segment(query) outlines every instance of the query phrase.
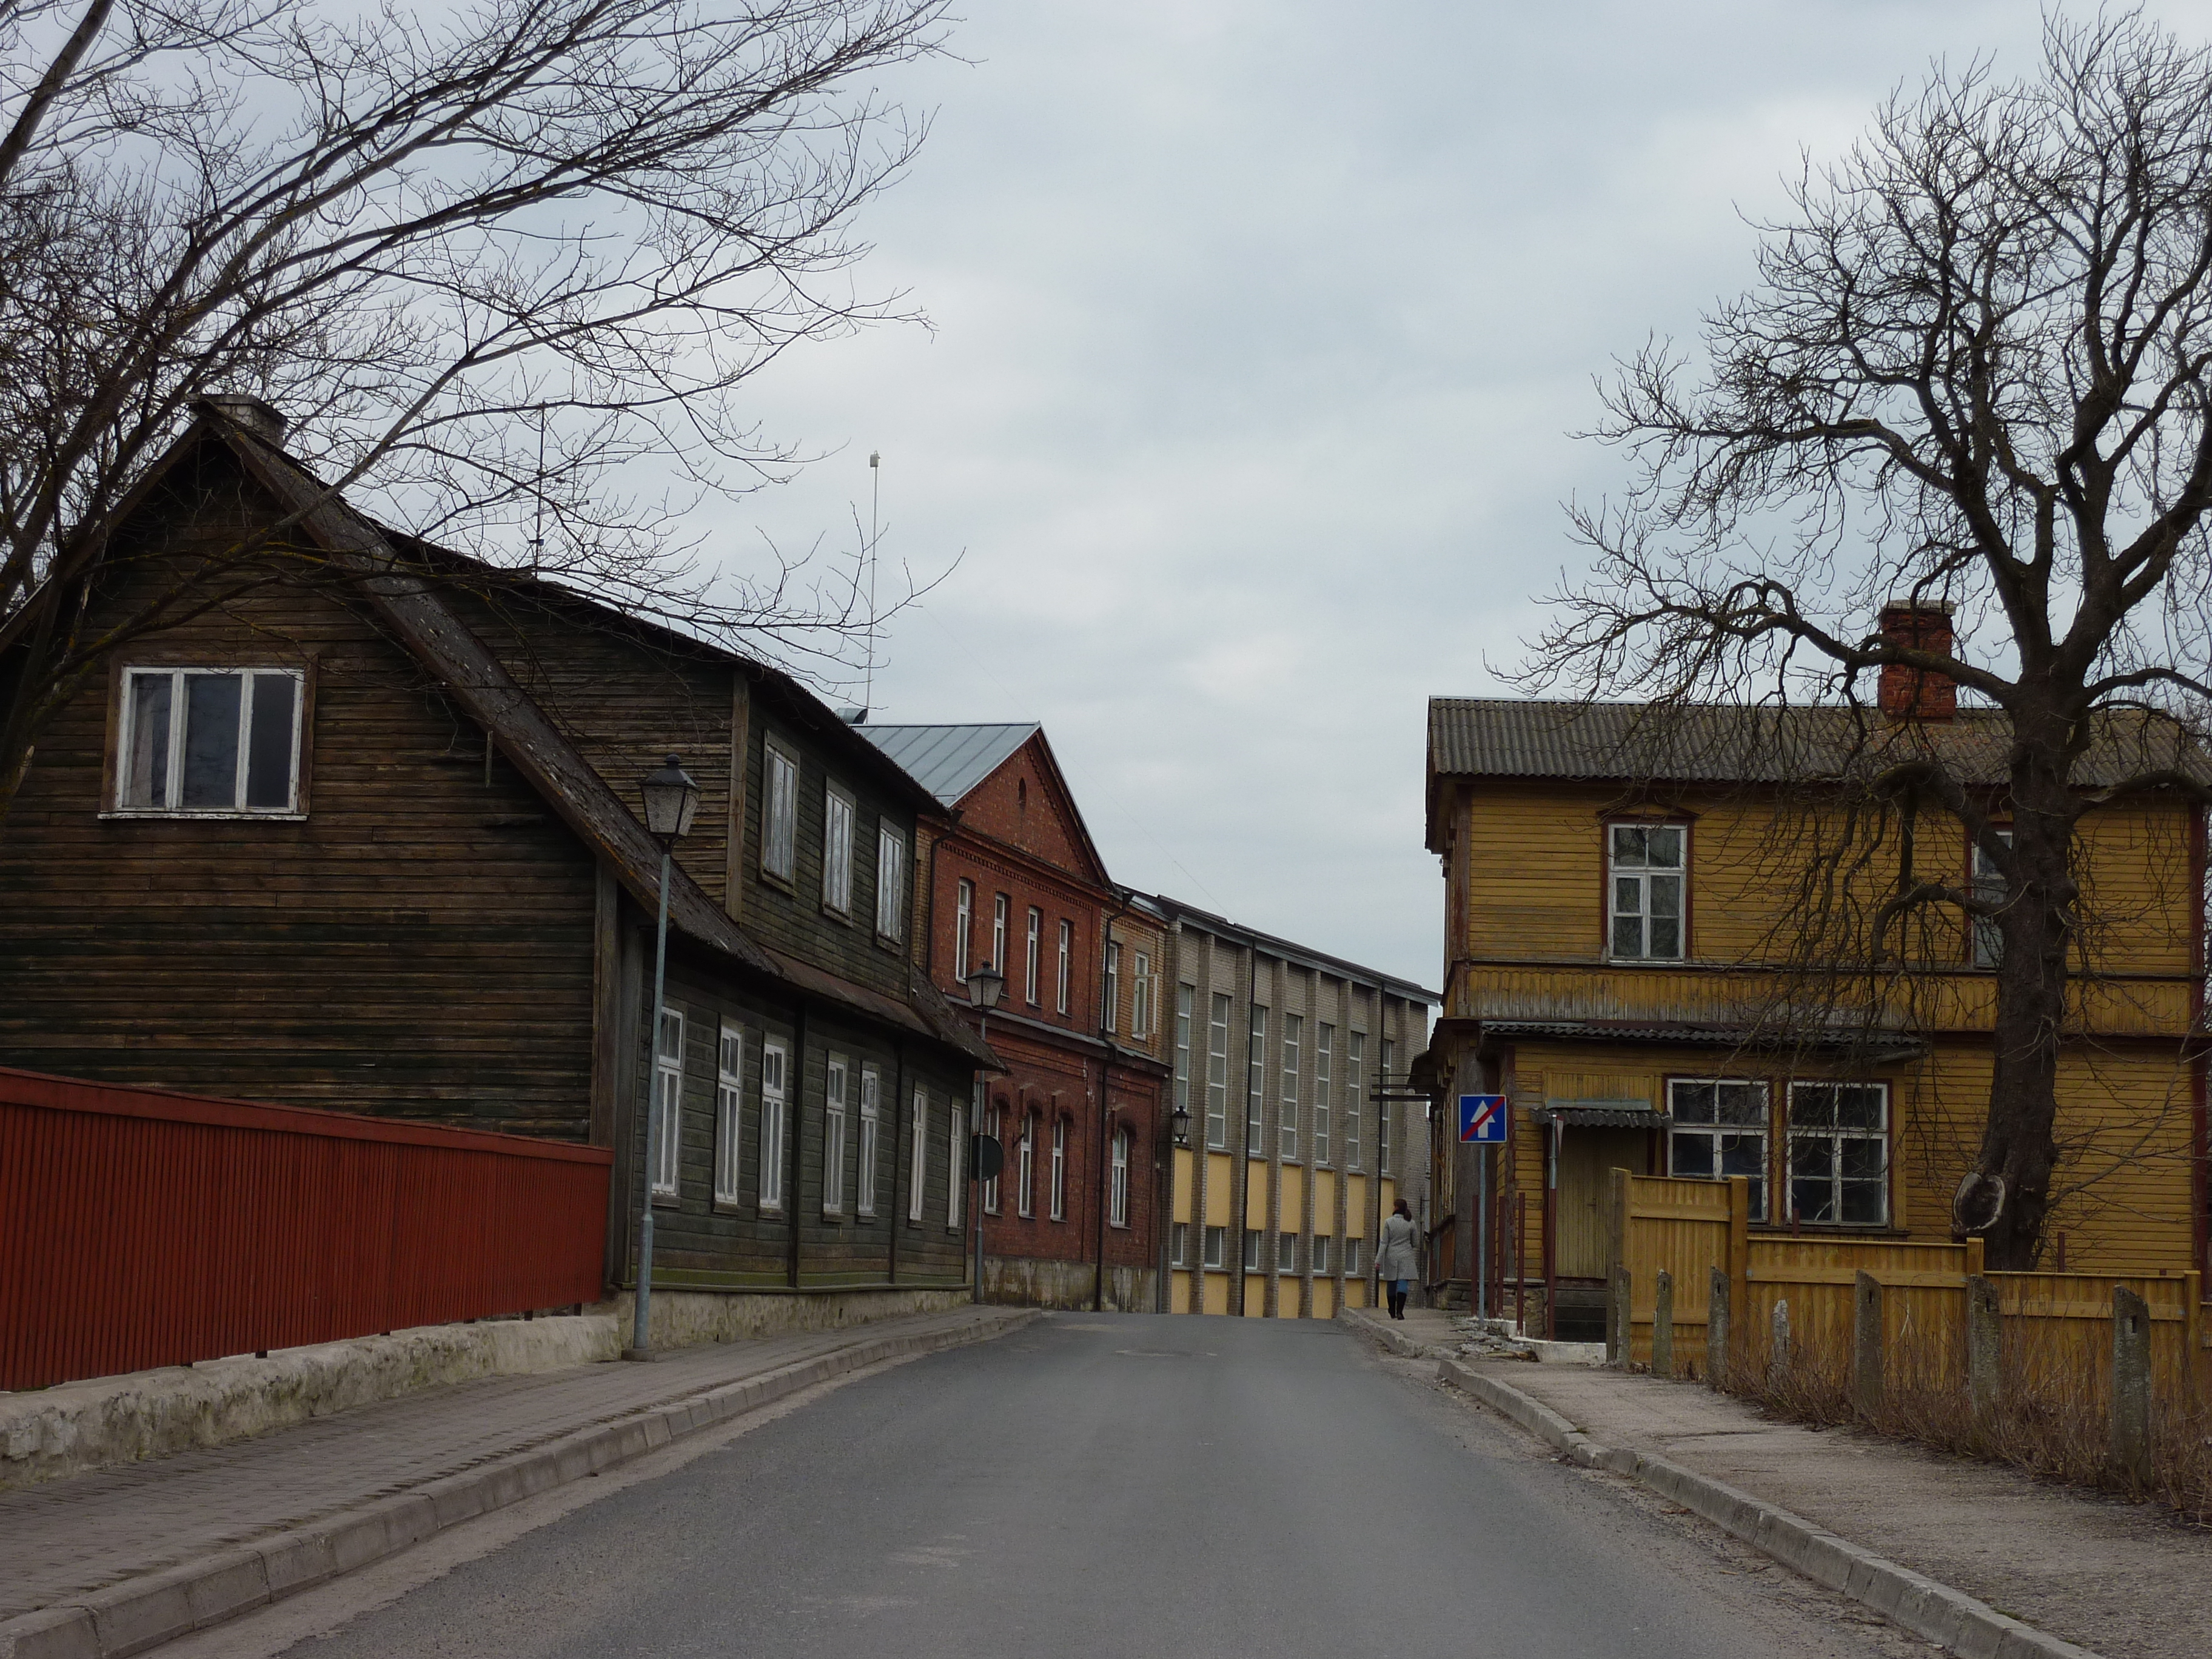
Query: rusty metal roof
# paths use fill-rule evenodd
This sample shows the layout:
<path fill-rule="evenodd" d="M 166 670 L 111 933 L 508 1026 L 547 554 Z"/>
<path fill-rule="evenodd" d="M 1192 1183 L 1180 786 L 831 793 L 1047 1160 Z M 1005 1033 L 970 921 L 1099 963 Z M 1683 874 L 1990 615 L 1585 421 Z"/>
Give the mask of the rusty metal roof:
<path fill-rule="evenodd" d="M 1638 703 L 1436 697 L 1429 702 L 1429 768 L 1431 775 L 1615 781 L 1769 783 L 1815 781 L 1929 755 L 1962 782 L 2001 785 L 2008 775 L 2010 721 L 2001 709 L 1962 707 L 1949 722 L 1893 722 L 1873 708 L 1836 706 L 1655 705 Z M 2176 773 L 2212 786 L 2212 759 L 2177 721 L 2148 711 L 2115 709 L 2100 714 L 2099 733 L 2075 766 L 2074 783 L 2087 788 L 2107 787 L 2148 775 Z"/>

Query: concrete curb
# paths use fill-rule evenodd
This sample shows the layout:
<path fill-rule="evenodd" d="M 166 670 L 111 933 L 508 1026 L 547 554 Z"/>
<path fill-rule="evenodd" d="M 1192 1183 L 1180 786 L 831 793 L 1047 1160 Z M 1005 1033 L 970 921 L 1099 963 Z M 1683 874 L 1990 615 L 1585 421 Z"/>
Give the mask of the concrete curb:
<path fill-rule="evenodd" d="M 942 1331 L 864 1338 L 848 1347 L 618 1419 L 288 1532 L 0 1623 L 0 1659 L 118 1659 L 222 1621 L 397 1553 L 452 1526 L 621 1463 L 836 1376 L 890 1359 L 917 1356 L 1006 1334 L 1041 1316 L 1033 1310 L 995 1311 Z"/>
<path fill-rule="evenodd" d="M 1456 1351 L 1455 1346 L 1419 1342 L 1408 1333 L 1401 1333 L 1392 1323 L 1367 1313 L 1365 1310 L 1340 1309 L 1335 1317 L 1357 1329 L 1399 1356 L 1413 1358 L 1443 1360 L 1453 1357 Z"/>
<path fill-rule="evenodd" d="M 1633 1478 L 1826 1588 L 1872 1607 L 1903 1628 L 1970 1659 L 2099 1659 L 2092 1651 L 2034 1629 L 1968 1595 L 1895 1564 L 1777 1506 L 1659 1457 L 1601 1446 L 1554 1410 L 1510 1386 L 1446 1358 L 1439 1364 L 1439 1379 L 1478 1400 L 1561 1450 L 1571 1462 Z"/>

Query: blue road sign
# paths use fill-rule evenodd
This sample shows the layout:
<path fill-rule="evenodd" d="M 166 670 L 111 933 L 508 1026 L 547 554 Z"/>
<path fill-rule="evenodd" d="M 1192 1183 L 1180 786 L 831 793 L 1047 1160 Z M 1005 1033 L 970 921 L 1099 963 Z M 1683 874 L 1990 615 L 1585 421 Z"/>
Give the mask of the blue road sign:
<path fill-rule="evenodd" d="M 1459 1139 L 1464 1143 L 1502 1145 L 1507 1142 L 1510 1115 L 1504 1095 L 1467 1094 L 1458 1097 L 1459 1122 Z"/>

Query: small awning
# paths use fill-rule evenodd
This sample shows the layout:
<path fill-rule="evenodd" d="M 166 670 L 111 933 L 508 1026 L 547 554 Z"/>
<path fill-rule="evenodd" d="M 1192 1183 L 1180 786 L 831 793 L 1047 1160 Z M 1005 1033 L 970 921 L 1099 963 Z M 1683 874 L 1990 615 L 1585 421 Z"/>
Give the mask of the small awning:
<path fill-rule="evenodd" d="M 1549 1103 L 1532 1109 L 1531 1115 L 1534 1121 L 1547 1127 L 1556 1122 L 1568 1127 L 1663 1128 L 1671 1124 L 1672 1118 L 1645 1105 L 1622 1103 L 1615 1104 L 1579 1103 Z"/>

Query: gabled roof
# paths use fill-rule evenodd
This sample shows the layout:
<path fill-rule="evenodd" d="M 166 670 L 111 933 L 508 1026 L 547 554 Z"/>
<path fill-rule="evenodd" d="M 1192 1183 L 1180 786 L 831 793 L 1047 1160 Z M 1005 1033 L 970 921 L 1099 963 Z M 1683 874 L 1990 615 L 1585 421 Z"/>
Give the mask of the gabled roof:
<path fill-rule="evenodd" d="M 1352 963 L 1245 926 L 1165 895 L 1132 895 L 1133 904 L 1169 923 L 1191 922 L 1198 930 L 1240 944 L 1265 956 L 1322 971 L 1362 984 L 1371 984 L 1406 1001 L 1437 1006 L 1443 1001 L 1439 994 L 1407 980 Z"/>
<path fill-rule="evenodd" d="M 398 549 L 390 537 L 270 442 L 219 413 L 208 412 L 164 459 L 163 469 L 198 442 L 220 441 L 339 568 L 347 571 L 397 641 L 441 684 L 468 715 L 494 736 L 502 753 L 574 834 L 605 863 L 635 901 L 649 910 L 658 907 L 660 848 L 624 801 L 417 571 L 422 561 Z M 859 985 L 755 940 L 678 866 L 668 886 L 671 928 L 747 969 L 870 1014 L 956 1048 L 988 1066 L 1000 1062 L 909 960 L 904 1001 Z M 578 604 L 605 609 L 581 595 L 568 595 Z M 824 722 L 843 725 L 823 705 Z"/>
<path fill-rule="evenodd" d="M 953 807 L 1042 728 L 1036 721 L 1029 723 L 860 726 L 855 729 L 924 787 L 946 808 Z"/>

